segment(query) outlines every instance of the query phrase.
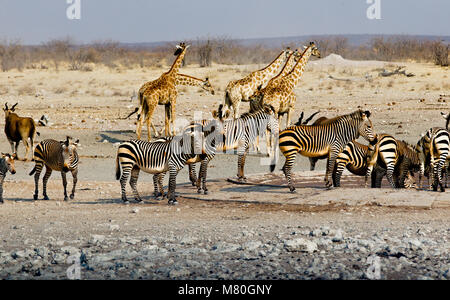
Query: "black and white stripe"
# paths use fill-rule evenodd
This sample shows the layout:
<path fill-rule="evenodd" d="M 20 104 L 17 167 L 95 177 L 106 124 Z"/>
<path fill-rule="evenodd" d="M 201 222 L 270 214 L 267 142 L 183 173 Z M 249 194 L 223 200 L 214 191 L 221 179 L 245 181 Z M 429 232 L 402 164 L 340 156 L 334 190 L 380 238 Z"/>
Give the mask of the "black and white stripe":
<path fill-rule="evenodd" d="M 178 204 L 175 197 L 176 179 L 177 174 L 184 166 L 188 160 L 195 158 L 196 155 L 203 155 L 215 153 L 215 146 L 223 133 L 223 125 L 221 121 L 217 120 L 210 121 L 209 129 L 211 134 L 204 134 L 202 125 L 198 125 L 189 126 L 180 134 L 171 138 L 161 139 L 154 142 L 147 142 L 138 140 L 134 140 L 122 143 L 119 147 L 116 159 L 116 179 L 121 182 L 122 200 L 126 203 L 128 203 L 126 196 L 126 183 L 131 174 L 130 182 L 134 195 L 136 201 L 141 202 L 142 201 L 137 190 L 136 186 L 140 170 L 152 174 L 160 174 L 168 171 L 170 175 L 168 196 L 169 204 Z M 154 177 L 155 191 L 157 191 L 157 186 L 162 187 L 162 176 Z"/>
<path fill-rule="evenodd" d="M 12 174 L 15 174 L 16 172 L 14 164 L 14 162 L 17 156 L 15 153 L 13 155 L 7 154 L 2 153 L 2 157 L 0 159 L 0 204 L 4 202 L 3 199 L 3 183 L 8 171 Z"/>
<path fill-rule="evenodd" d="M 327 155 L 328 157 L 325 179 L 326 186 L 330 187 L 332 183 L 331 177 L 337 156 L 350 141 L 357 139 L 360 135 L 369 141 L 374 138 L 372 124 L 369 118 L 371 113 L 359 110 L 350 114 L 336 117 L 318 125 L 309 125 L 293 126 L 286 129 L 280 133 L 279 140 L 280 150 L 287 159 L 282 169 L 288 181 L 288 184 L 291 192 L 295 191 L 291 177 L 291 171 L 298 153 L 308 157 L 321 157 Z"/>
<path fill-rule="evenodd" d="M 50 139 L 40 142 L 36 147 L 34 152 L 33 159 L 35 162 L 35 166 L 29 175 L 35 174 L 35 187 L 34 200 L 38 200 L 38 185 L 40 174 L 45 164 L 46 168 L 46 172 L 43 179 L 43 194 L 44 200 L 49 200 L 46 190 L 48 180 L 51 175 L 53 170 L 61 172 L 64 190 L 64 200 L 68 201 L 67 190 L 66 191 L 67 184 L 66 173 L 70 171 L 73 177 L 73 187 L 69 198 L 73 199 L 74 197 L 77 180 L 79 157 L 77 151 L 77 147 L 79 144 L 79 140 L 73 143 L 71 138 L 67 136 L 66 141 L 58 141 Z"/>
<path fill-rule="evenodd" d="M 421 182 L 426 166 L 429 165 L 431 170 L 431 188 L 436 191 L 439 184 L 441 192 L 445 192 L 445 186 L 443 180 L 443 176 L 446 166 L 446 162 L 448 158 L 450 150 L 450 135 L 448 129 L 437 127 L 435 127 L 428 130 L 417 143 L 416 149 L 419 155 L 420 159 L 419 185 L 421 188 Z"/>

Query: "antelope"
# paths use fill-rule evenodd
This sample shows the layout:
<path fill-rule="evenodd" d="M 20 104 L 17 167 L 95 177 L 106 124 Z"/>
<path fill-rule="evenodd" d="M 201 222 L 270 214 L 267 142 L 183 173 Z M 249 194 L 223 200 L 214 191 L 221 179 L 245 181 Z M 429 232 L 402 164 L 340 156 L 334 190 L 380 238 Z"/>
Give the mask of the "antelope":
<path fill-rule="evenodd" d="M 30 148 L 33 149 L 35 135 L 39 134 L 36 130 L 36 126 L 34 120 L 29 117 L 20 117 L 15 113 L 15 108 L 18 103 L 15 104 L 9 109 L 7 103 L 5 103 L 5 107 L 3 109 L 5 113 L 5 128 L 4 130 L 11 147 L 13 153 L 16 154 L 16 159 L 19 160 L 17 153 L 18 147 L 21 140 L 26 148 L 26 152 L 25 156 L 24 161 L 27 161 L 28 154 L 30 150 Z M 31 141 L 29 146 L 28 139 Z"/>

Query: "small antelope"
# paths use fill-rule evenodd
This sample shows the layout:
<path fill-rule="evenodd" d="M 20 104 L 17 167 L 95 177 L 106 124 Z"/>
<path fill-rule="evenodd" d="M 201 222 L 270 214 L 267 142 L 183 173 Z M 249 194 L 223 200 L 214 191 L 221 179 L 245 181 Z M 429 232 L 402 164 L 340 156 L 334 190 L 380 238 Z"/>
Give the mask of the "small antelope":
<path fill-rule="evenodd" d="M 65 141 L 45 140 L 38 144 L 34 152 L 33 158 L 35 162 L 35 166 L 29 175 L 32 176 L 35 172 L 35 187 L 34 200 L 38 200 L 38 185 L 39 177 L 44 165 L 46 166 L 46 172 L 43 179 L 43 194 L 44 200 L 49 200 L 46 191 L 47 182 L 53 170 L 62 172 L 61 173 L 64 189 L 64 200 L 67 202 L 68 198 L 66 189 L 67 185 L 66 173 L 70 171 L 73 177 L 73 186 L 70 199 L 74 199 L 75 190 L 77 179 L 79 158 L 77 152 L 77 146 L 79 146 L 79 140 L 73 142 L 70 137 L 67 137 Z"/>
<path fill-rule="evenodd" d="M 16 173 L 14 162 L 16 158 L 16 154 L 11 155 L 9 154 L 2 153 L 2 158 L 0 158 L 0 204 L 4 203 L 3 202 L 3 183 L 5 178 L 8 171 L 12 174 Z"/>
<path fill-rule="evenodd" d="M 15 104 L 9 109 L 7 103 L 5 103 L 5 107 L 3 109 L 5 113 L 5 127 L 4 131 L 11 146 L 12 152 L 16 154 L 16 159 L 19 160 L 17 153 L 19 143 L 21 140 L 26 148 L 26 154 L 24 160 L 27 161 L 28 154 L 31 147 L 32 151 L 35 135 L 37 134 L 36 129 L 35 123 L 33 119 L 28 117 L 20 117 L 14 112 L 16 107 L 18 103 Z M 30 146 L 28 143 L 28 139 L 30 139 Z"/>

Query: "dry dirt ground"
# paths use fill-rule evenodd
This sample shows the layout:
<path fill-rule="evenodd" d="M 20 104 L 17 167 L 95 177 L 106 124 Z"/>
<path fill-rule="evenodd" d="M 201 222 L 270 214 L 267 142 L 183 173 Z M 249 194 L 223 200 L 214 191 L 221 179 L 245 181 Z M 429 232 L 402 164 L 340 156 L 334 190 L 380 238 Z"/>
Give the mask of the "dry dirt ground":
<path fill-rule="evenodd" d="M 134 137 L 135 119 L 122 120 L 138 103 L 132 96 L 143 83 L 159 76 L 163 69 L 107 69 L 94 67 L 94 72 L 34 70 L 0 73 L 0 104 L 18 102 L 18 114 L 38 119 L 44 114 L 49 116 L 49 126 L 38 128 L 40 141 L 47 138 L 62 139 L 68 134 L 81 140 L 80 154 L 79 181 L 75 200 L 64 203 L 60 175 L 54 172 L 49 184 L 50 201 L 31 201 L 35 182 L 28 174 L 33 167 L 32 162 L 16 162 L 17 175 L 8 174 L 4 186 L 5 204 L 0 205 L 0 279 L 65 279 L 75 256 L 80 263 L 81 278 L 120 279 L 272 279 L 359 279 L 372 278 L 395 279 L 450 279 L 450 226 L 450 194 L 424 191 L 395 191 L 385 187 L 379 190 L 363 189 L 361 178 L 347 177 L 343 189 L 323 189 L 324 161 L 317 163 L 317 172 L 310 173 L 307 158 L 299 157 L 295 166 L 298 194 L 290 194 L 279 172 L 269 176 L 254 175 L 248 177 L 255 185 L 237 185 L 226 180 L 236 175 L 237 157 L 230 155 L 219 155 L 212 162 L 208 172 L 211 189 L 210 195 L 197 195 L 195 190 L 187 184 L 187 173 L 184 169 L 177 178 L 180 205 L 173 207 L 152 198 L 151 176 L 141 172 L 138 186 L 146 204 L 121 205 L 120 200 L 120 184 L 114 180 L 117 143 Z M 351 62 L 332 56 L 318 61 L 311 61 L 296 91 L 297 101 L 294 119 L 303 111 L 308 115 L 320 109 L 320 115 L 329 117 L 354 111 L 359 107 L 371 111 L 375 131 L 391 134 L 414 144 L 423 132 L 433 126 L 444 126 L 440 111 L 450 111 L 450 89 L 449 70 L 429 64 L 413 63 Z M 215 65 L 209 68 L 184 67 L 181 72 L 203 78 L 208 76 L 216 89 L 216 95 L 212 96 L 196 88 L 182 87 L 177 103 L 177 119 L 192 120 L 195 110 L 207 114 L 223 102 L 223 91 L 227 83 L 263 66 L 233 66 Z M 261 157 L 253 156 L 246 161 L 246 174 L 265 174 L 269 167 L 261 163 Z M 395 65 L 404 65 L 415 77 L 396 76 L 385 78 L 377 76 L 381 69 L 395 69 Z M 163 107 L 158 107 L 153 119 L 159 129 L 163 124 Z M 0 135 L 0 151 L 11 152 L 9 144 L 4 134 Z M 280 158 L 277 169 L 281 168 L 285 158 Z M 18 154 L 25 155 L 22 144 Z"/>

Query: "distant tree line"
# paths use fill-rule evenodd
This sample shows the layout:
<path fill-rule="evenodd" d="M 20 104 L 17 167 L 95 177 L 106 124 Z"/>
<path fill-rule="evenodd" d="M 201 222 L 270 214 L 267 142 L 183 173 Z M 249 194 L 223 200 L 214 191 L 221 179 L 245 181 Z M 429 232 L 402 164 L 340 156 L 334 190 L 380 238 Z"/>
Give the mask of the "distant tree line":
<path fill-rule="evenodd" d="M 84 45 L 77 44 L 69 38 L 51 40 L 36 46 L 26 46 L 15 40 L 0 40 L 0 68 L 4 72 L 14 69 L 20 70 L 27 69 L 47 69 L 52 68 L 59 71 L 62 66 L 68 70 L 91 71 L 95 65 L 102 65 L 111 69 L 124 68 L 158 68 L 172 63 L 174 46 L 170 43 L 156 47 L 134 47 L 123 45 L 114 41 L 99 41 Z M 392 37 L 375 37 L 365 44 L 357 46 L 351 45 L 346 37 L 338 36 L 323 37 L 318 36 L 315 41 L 319 48 L 323 57 L 333 53 L 340 55 L 347 59 L 364 60 L 403 61 L 432 62 L 441 66 L 449 66 L 449 44 L 439 40 L 421 40 L 404 36 Z M 212 63 L 229 65 L 256 64 L 265 64 L 275 57 L 282 48 L 289 46 L 294 49 L 310 41 L 301 41 L 278 47 L 271 47 L 260 44 L 252 45 L 244 45 L 239 41 L 226 36 L 220 37 L 197 38 L 199 39 L 187 42 L 192 45 L 184 60 L 185 65 L 197 64 L 201 67 L 209 67 Z"/>

